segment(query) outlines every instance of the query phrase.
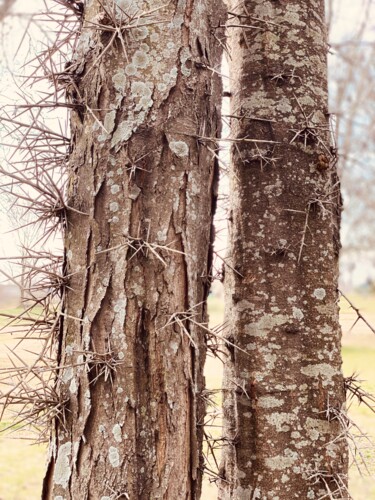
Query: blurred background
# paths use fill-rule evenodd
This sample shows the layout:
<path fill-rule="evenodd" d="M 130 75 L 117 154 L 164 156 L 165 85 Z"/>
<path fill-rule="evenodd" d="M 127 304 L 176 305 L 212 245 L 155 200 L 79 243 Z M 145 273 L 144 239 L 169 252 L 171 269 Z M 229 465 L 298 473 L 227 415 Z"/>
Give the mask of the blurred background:
<path fill-rule="evenodd" d="M 340 287 L 346 298 L 341 298 L 341 321 L 343 332 L 344 376 L 356 375 L 365 390 L 375 393 L 375 335 L 371 328 L 375 328 L 375 43 L 375 8 L 373 0 L 327 0 L 327 21 L 330 35 L 329 64 L 330 113 L 339 155 L 339 167 L 344 199 Z M 14 119 L 13 105 L 40 102 L 40 96 L 49 91 L 46 83 L 39 79 L 33 68 L 41 64 L 37 55 L 53 37 L 53 24 L 46 26 L 38 13 L 47 9 L 43 0 L 0 0 L 0 177 L 3 170 L 26 171 L 36 158 L 29 151 L 15 146 L 26 141 L 22 127 L 15 128 L 7 125 L 7 119 Z M 8 353 L 17 345 L 23 325 L 22 321 L 10 324 L 6 315 L 17 315 L 27 307 L 31 288 L 33 296 L 38 295 L 33 268 L 40 264 L 40 252 L 46 252 L 46 262 L 50 253 L 61 254 L 61 241 L 58 233 L 52 233 L 48 239 L 41 239 L 40 231 L 33 225 L 31 212 L 16 206 L 7 182 L 3 180 L 0 201 L 0 311 L 4 316 L 0 317 L 0 390 L 8 385 L 6 370 L 12 367 L 12 358 Z M 0 500 L 40 499 L 41 486 L 45 463 L 46 443 L 30 445 L 30 432 L 15 428 L 12 433 L 8 431 L 0 433 Z M 353 422 L 352 433 L 356 443 L 350 477 L 350 491 L 354 500 L 375 499 L 375 436 L 374 415 L 370 409 L 353 401 L 350 405 L 349 415 Z M 40 117 L 41 109 L 32 111 L 34 117 L 21 118 L 31 123 L 42 118 L 46 130 L 68 137 L 67 109 L 63 108 L 50 108 Z M 206 366 L 207 387 L 213 391 L 213 401 L 220 406 L 221 362 L 216 358 L 208 358 Z M 223 324 L 223 291 L 220 281 L 214 283 L 209 302 L 211 327 Z M 217 216 L 218 237 L 216 244 L 217 254 L 224 255 L 226 247 L 225 214 L 226 174 L 222 172 L 221 204 Z M 211 454 L 208 458 L 213 474 L 206 478 L 202 500 L 216 499 L 215 472 L 215 460 Z M 40 341 L 31 338 L 23 349 L 22 358 L 31 363 L 40 350 Z M 214 439 L 220 437 L 220 412 L 215 407 L 209 421 L 215 425 L 207 431 Z M 65 159 L 66 143 L 55 142 L 57 163 Z M 0 424 L 0 430 L 6 430 L 13 416 L 7 411 Z M 355 308 L 359 309 L 367 323 L 359 318 Z M 11 259 L 15 255 L 23 258 L 16 263 Z M 37 254 L 31 254 L 26 248 L 34 248 Z M 54 176 L 61 175 L 56 168 Z M 33 196 L 32 189 L 26 196 Z"/>

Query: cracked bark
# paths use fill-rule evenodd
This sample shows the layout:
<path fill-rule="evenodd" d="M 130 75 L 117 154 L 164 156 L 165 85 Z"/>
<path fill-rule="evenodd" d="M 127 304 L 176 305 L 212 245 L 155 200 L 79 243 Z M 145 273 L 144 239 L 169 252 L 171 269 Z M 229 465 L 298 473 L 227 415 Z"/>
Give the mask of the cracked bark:
<path fill-rule="evenodd" d="M 234 25 L 258 24 L 258 29 L 229 28 L 231 91 L 232 139 L 237 141 L 232 148 L 230 247 L 230 264 L 237 272 L 226 271 L 226 315 L 231 325 L 230 337 L 246 354 L 236 349 L 226 360 L 224 382 L 224 436 L 226 444 L 223 453 L 219 498 L 224 499 L 282 499 L 301 498 L 316 499 L 335 491 L 330 498 L 347 498 L 347 448 L 338 417 L 344 406 L 345 398 L 341 364 L 337 282 L 341 200 L 336 168 L 336 156 L 330 145 L 328 126 L 326 59 L 327 52 L 323 1 L 255 1 L 232 2 L 230 10 L 240 16 Z M 244 142 L 242 138 L 255 139 L 260 142 Z"/>
<path fill-rule="evenodd" d="M 83 105 L 71 116 L 72 150 L 69 160 L 69 205 L 77 211 L 70 211 L 65 237 L 66 268 L 70 278 L 64 306 L 64 318 L 59 347 L 62 368 L 57 382 L 61 392 L 68 399 L 64 426 L 58 420 L 51 440 L 49 464 L 44 482 L 43 498 L 86 499 L 128 498 L 132 499 L 191 499 L 199 497 L 202 467 L 201 445 L 204 408 L 200 395 L 204 385 L 205 340 L 203 332 L 191 324 L 185 324 L 196 344 L 197 350 L 175 324 L 165 327 L 172 314 L 194 308 L 196 321 L 206 321 L 205 301 L 209 287 L 212 211 L 218 168 L 209 150 L 195 139 L 199 135 L 217 136 L 220 130 L 219 109 L 221 86 L 218 76 L 207 68 L 220 64 L 220 50 L 211 35 L 211 27 L 218 24 L 220 11 L 209 2 L 173 1 L 153 13 L 153 19 L 139 17 L 138 26 L 124 31 L 125 46 L 111 31 L 104 31 L 96 26 L 111 24 L 99 0 L 91 0 L 85 7 L 83 28 L 74 59 L 68 70 L 74 82 L 68 89 L 69 99 Z M 166 2 L 120 1 L 116 2 L 129 18 L 162 6 Z M 117 367 L 105 377 L 103 358 L 98 364 L 98 354 Z"/>

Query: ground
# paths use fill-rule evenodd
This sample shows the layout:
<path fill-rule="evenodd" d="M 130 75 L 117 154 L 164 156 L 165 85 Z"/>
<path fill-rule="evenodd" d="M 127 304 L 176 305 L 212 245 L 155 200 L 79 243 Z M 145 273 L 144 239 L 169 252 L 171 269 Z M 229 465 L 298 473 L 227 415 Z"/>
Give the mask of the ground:
<path fill-rule="evenodd" d="M 45 445 L 30 445 L 29 441 L 23 438 L 28 436 L 17 431 L 13 434 L 5 433 L 0 434 L 0 500 L 36 500 L 40 497 L 42 478 L 44 473 L 46 449 Z M 346 376 L 356 373 L 359 379 L 364 380 L 363 387 L 370 392 L 375 393 L 375 336 L 362 321 L 358 322 L 352 331 L 349 331 L 357 316 L 342 299 L 341 304 L 341 322 L 344 334 L 343 343 L 344 372 Z M 375 477 L 368 476 L 362 466 L 363 477 L 353 465 L 350 476 L 350 491 L 354 500 L 375 500 Z M 375 415 L 363 405 L 359 406 L 354 402 L 350 405 L 349 413 L 351 418 L 362 431 L 375 439 L 375 433 L 374 429 Z M 10 366 L 7 347 L 13 347 L 17 342 L 18 333 L 12 334 L 7 328 L 0 333 L 0 367 L 5 368 Z M 350 295 L 350 298 L 361 310 L 370 323 L 375 326 L 375 296 Z M 220 387 L 221 381 L 221 362 L 209 357 L 206 368 L 206 378 L 208 387 L 216 389 Z M 370 473 L 375 473 L 375 446 L 363 437 L 360 443 L 362 453 L 369 465 Z M 211 322 L 212 326 L 222 323 L 223 309 L 221 300 L 212 296 L 209 300 Z M 216 487 L 206 479 L 202 500 L 217 500 Z M 28 351 L 35 351 L 38 347 L 38 341 L 30 340 L 28 347 Z M 4 429 L 9 421 L 11 415 L 7 414 L 0 426 L 0 430 Z M 212 431 L 214 435 L 220 435 L 220 430 Z M 4 320 L 0 319 L 0 326 L 4 326 Z M 32 357 L 32 353 L 25 353 L 26 356 Z M 357 461 L 361 462 L 361 457 L 357 455 Z"/>

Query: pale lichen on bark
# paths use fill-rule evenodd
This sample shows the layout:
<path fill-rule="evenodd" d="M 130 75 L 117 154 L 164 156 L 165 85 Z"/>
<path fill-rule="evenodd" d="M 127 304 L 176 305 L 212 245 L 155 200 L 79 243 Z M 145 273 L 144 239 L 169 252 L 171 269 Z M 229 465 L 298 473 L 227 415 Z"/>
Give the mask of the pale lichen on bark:
<path fill-rule="evenodd" d="M 228 33 L 231 56 L 229 63 L 231 75 L 231 134 L 236 143 L 232 150 L 232 210 L 230 226 L 231 237 L 229 262 L 234 272 L 226 271 L 226 316 L 231 325 L 228 335 L 239 348 L 227 353 L 224 386 L 224 448 L 221 472 L 220 499 L 262 499 L 319 498 L 329 492 L 319 474 L 326 474 L 328 487 L 337 490 L 335 480 L 342 481 L 341 498 L 346 498 L 347 452 L 344 431 L 335 415 L 343 410 L 345 400 L 340 351 L 341 332 L 338 321 L 337 268 L 341 203 L 335 154 L 330 145 L 327 100 L 326 42 L 323 1 L 256 1 L 230 2 L 230 10 L 240 17 L 230 19 Z M 328 168 L 321 169 L 318 155 L 324 155 Z M 246 24 L 257 25 L 252 29 L 244 29 Z M 242 137 L 256 142 L 240 141 Z"/>

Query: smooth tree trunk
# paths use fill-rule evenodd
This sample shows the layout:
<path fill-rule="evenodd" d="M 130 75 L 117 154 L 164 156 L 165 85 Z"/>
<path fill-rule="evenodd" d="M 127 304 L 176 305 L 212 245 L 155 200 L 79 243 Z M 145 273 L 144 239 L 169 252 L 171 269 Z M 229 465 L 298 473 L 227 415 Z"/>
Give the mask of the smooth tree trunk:
<path fill-rule="evenodd" d="M 60 372 L 57 387 L 65 403 L 64 414 L 56 420 L 42 498 L 71 500 L 123 498 L 134 499 L 191 499 L 199 497 L 202 468 L 201 443 L 204 406 L 200 395 L 204 386 L 205 339 L 203 330 L 188 320 L 185 313 L 189 312 L 197 323 L 205 322 L 212 249 L 212 218 L 216 199 L 217 167 L 212 151 L 196 139 L 200 136 L 216 137 L 220 128 L 221 85 L 217 73 L 210 70 L 220 64 L 220 48 L 213 35 L 220 11 L 208 1 L 164 1 L 118 0 L 116 9 L 112 1 L 91 0 L 86 4 L 82 31 L 72 64 L 67 68 L 68 96 L 77 106 L 71 117 L 72 146 L 69 162 L 68 208 L 65 244 L 67 282 L 59 347 Z"/>
<path fill-rule="evenodd" d="M 339 311 L 337 287 L 341 198 L 336 169 L 336 153 L 330 145 L 329 120 L 327 105 L 327 47 L 323 0 L 296 1 L 253 1 L 233 2 L 228 10 L 239 15 L 228 20 L 228 31 L 230 48 L 232 171 L 231 177 L 230 264 L 234 271 L 226 275 L 227 296 L 226 311 L 230 325 L 229 340 L 238 347 L 228 350 L 224 378 L 224 446 L 221 470 L 220 498 L 241 500 L 258 499 L 278 500 L 332 498 L 347 498 L 347 451 L 345 435 L 344 384 L 341 368 Z"/>

